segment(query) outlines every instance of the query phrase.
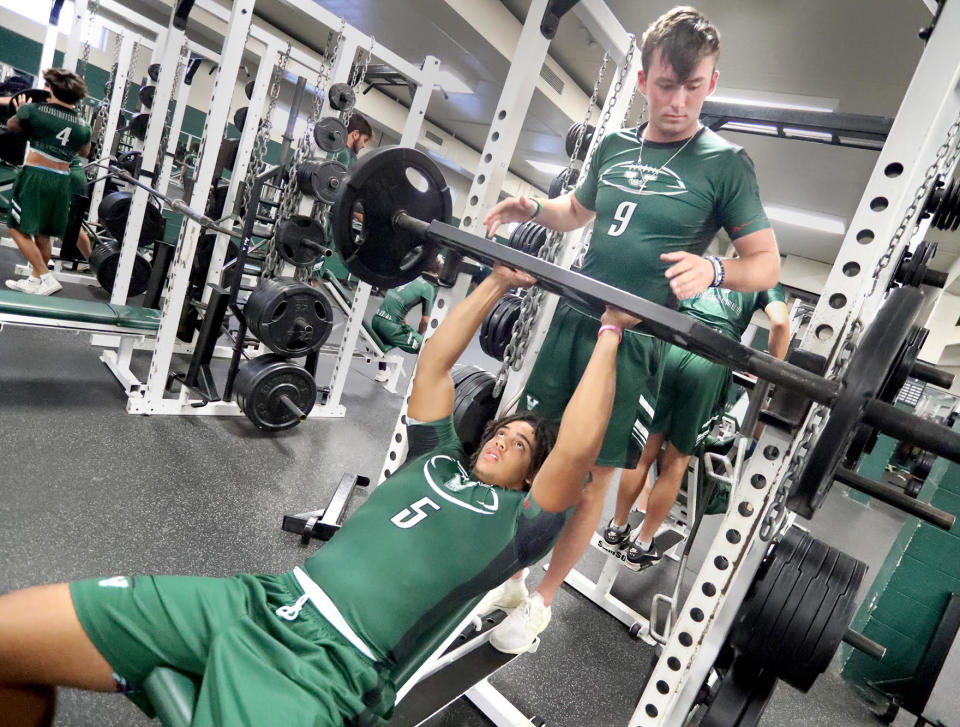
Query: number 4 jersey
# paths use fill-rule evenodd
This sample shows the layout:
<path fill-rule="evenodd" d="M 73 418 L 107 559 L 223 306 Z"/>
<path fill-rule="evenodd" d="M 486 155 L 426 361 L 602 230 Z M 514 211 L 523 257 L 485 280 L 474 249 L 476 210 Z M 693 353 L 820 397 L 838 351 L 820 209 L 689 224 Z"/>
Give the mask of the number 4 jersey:
<path fill-rule="evenodd" d="M 76 110 L 59 105 L 48 103 L 27 103 L 18 109 L 16 116 L 28 138 L 31 150 L 36 151 L 56 161 L 71 162 L 77 155 L 78 151 L 90 141 L 91 129 Z"/>
<path fill-rule="evenodd" d="M 482 595 L 549 551 L 566 521 L 566 513 L 548 513 L 539 508 L 528 493 L 487 485 L 473 479 L 465 466 L 463 450 L 453 428 L 452 416 L 436 422 L 409 425 L 410 453 L 405 465 L 381 484 L 350 518 L 334 538 L 306 562 L 304 569 L 327 594 L 356 633 L 369 645 L 397 686 L 408 677 L 479 600 Z"/>

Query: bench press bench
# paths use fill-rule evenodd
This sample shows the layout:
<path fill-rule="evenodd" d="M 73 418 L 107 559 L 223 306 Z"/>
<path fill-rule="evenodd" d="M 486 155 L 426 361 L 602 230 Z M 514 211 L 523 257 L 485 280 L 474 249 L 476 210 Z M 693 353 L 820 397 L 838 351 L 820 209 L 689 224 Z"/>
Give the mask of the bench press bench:
<path fill-rule="evenodd" d="M 160 325 L 161 316 L 159 310 L 101 302 L 49 296 L 40 296 L 9 290 L 0 290 L 0 329 L 7 325 L 73 330 L 79 332 L 104 333 L 131 336 L 145 336 L 156 333 Z"/>

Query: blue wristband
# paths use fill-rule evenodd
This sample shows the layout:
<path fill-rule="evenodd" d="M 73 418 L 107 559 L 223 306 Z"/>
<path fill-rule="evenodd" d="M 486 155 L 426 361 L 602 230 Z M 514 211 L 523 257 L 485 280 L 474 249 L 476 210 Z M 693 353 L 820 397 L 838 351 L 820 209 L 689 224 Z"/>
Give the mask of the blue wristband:
<path fill-rule="evenodd" d="M 714 278 L 712 282 L 708 287 L 713 288 L 717 288 L 721 286 L 725 278 L 725 270 L 722 261 L 718 256 L 706 256 L 706 258 L 714 268 Z"/>

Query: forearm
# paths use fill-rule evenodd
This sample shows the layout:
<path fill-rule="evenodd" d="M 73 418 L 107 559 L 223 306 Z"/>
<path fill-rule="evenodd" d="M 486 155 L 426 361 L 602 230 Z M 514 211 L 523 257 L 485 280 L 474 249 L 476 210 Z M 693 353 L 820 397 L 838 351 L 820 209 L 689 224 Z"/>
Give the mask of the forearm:
<path fill-rule="evenodd" d="M 510 287 L 491 274 L 481 282 L 467 297 L 451 310 L 442 323 L 424 345 L 417 364 L 420 371 L 427 367 L 437 371 L 449 371 L 461 355 L 480 326 L 485 316 Z"/>
<path fill-rule="evenodd" d="M 574 393 L 567 405 L 561 420 L 556 447 L 568 457 L 593 462 L 601 447 L 612 408 L 616 385 L 616 357 L 618 346 L 618 335 L 612 331 L 604 331 L 599 338 L 586 368 Z"/>
<path fill-rule="evenodd" d="M 547 228 L 561 232 L 567 232 L 584 226 L 590 222 L 595 215 L 576 203 L 572 193 L 553 199 L 540 199 L 541 208 L 533 221 Z"/>
<path fill-rule="evenodd" d="M 778 359 L 783 360 L 787 353 L 790 341 L 790 335 L 789 326 L 779 326 L 773 325 L 770 330 L 768 340 L 768 350 L 770 355 Z"/>
<path fill-rule="evenodd" d="M 780 258 L 776 250 L 765 250 L 753 252 L 736 258 L 723 258 L 724 279 L 721 287 L 738 292 L 752 292 L 769 289 L 778 283 L 780 272 Z"/>

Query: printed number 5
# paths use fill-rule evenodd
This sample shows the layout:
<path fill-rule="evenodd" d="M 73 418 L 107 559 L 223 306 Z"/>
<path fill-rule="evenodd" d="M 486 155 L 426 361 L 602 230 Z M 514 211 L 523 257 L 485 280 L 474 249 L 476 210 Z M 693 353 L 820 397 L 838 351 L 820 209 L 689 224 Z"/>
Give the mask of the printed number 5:
<path fill-rule="evenodd" d="M 440 510 L 439 506 L 428 497 L 423 497 L 391 518 L 391 522 L 398 527 L 405 529 L 411 528 L 427 517 L 429 513 L 424 511 L 427 506 L 431 507 L 435 510 Z"/>
<path fill-rule="evenodd" d="M 61 146 L 66 146 L 69 140 L 71 132 L 71 127 L 65 127 L 57 134 L 55 138 L 59 139 L 61 143 Z"/>

